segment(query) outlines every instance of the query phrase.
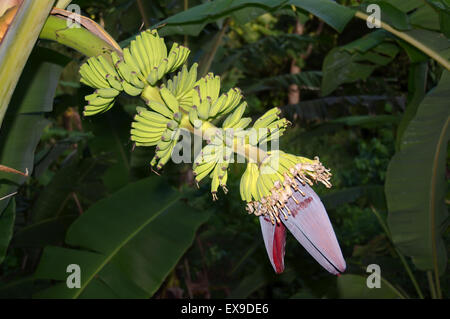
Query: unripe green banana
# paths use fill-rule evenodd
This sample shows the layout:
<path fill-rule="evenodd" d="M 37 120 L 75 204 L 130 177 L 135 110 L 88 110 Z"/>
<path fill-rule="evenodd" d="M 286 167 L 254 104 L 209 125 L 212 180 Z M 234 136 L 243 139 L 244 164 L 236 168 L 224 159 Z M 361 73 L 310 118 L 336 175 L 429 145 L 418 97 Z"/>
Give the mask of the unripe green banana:
<path fill-rule="evenodd" d="M 123 81 L 122 84 L 124 90 L 128 95 L 133 96 L 138 96 L 142 93 L 142 89 L 138 88 L 137 88 L 129 83 L 125 81 Z"/>
<path fill-rule="evenodd" d="M 212 180 L 211 185 L 211 192 L 213 195 L 213 199 L 217 199 L 217 196 L 214 195 L 216 194 L 220 183 L 219 175 L 220 169 L 220 165 L 216 165 L 211 175 Z"/>
<path fill-rule="evenodd" d="M 208 100 L 209 99 L 203 99 L 205 100 L 201 101 L 200 105 L 198 105 L 197 109 L 197 113 L 200 119 L 205 120 L 207 120 L 209 115 L 209 112 L 210 104 Z"/>
<path fill-rule="evenodd" d="M 164 58 L 158 67 L 158 80 L 160 80 L 167 72 L 168 63 L 168 59 L 166 58 Z"/>
<path fill-rule="evenodd" d="M 140 54 L 136 40 L 132 40 L 130 44 L 130 48 L 131 56 L 134 61 L 134 62 L 139 68 L 140 73 L 145 74 L 147 74 L 146 67 L 146 66 L 143 59 Z"/>
<path fill-rule="evenodd" d="M 225 129 L 230 128 L 237 124 L 241 119 L 247 105 L 246 101 L 245 103 L 244 101 L 240 106 L 236 108 L 234 112 L 227 117 L 222 126 Z"/>
<path fill-rule="evenodd" d="M 172 145 L 172 140 L 168 141 L 164 141 L 160 140 L 159 141 L 157 144 L 156 151 L 160 151 L 159 150 L 163 151 L 165 150 Z"/>
<path fill-rule="evenodd" d="M 164 165 L 168 162 L 171 156 L 171 154 L 173 150 L 173 148 L 168 148 L 169 151 L 162 157 L 160 159 L 158 163 L 157 169 L 160 170 L 161 170 Z"/>
<path fill-rule="evenodd" d="M 249 117 L 245 117 L 247 118 L 241 118 L 238 123 L 233 126 L 234 129 L 245 129 L 252 121 L 253 120 Z"/>
<path fill-rule="evenodd" d="M 228 94 L 226 93 L 224 94 L 222 94 L 213 104 L 210 109 L 209 116 L 210 118 L 214 118 L 224 106 L 225 105 L 228 98 Z"/>
<path fill-rule="evenodd" d="M 168 129 L 172 131 L 176 131 L 178 128 L 178 122 L 174 120 L 170 120 L 172 121 L 168 122 L 166 126 L 167 128 Z"/>
<path fill-rule="evenodd" d="M 158 132 L 160 134 L 165 131 L 165 127 L 158 127 L 147 125 L 143 122 L 137 121 L 136 122 L 132 122 L 132 128 L 146 132 L 150 133 L 154 133 Z"/>
<path fill-rule="evenodd" d="M 219 111 L 218 113 L 222 115 L 230 112 L 234 110 L 234 109 L 239 103 L 242 97 L 241 89 L 237 88 L 231 88 L 227 93 L 227 98 L 226 102 Z"/>
<path fill-rule="evenodd" d="M 193 107 L 189 112 L 189 120 L 193 126 L 195 128 L 199 128 L 201 125 L 202 121 L 199 119 L 197 111 L 195 107 Z"/>
<path fill-rule="evenodd" d="M 273 108 L 268 111 L 255 121 L 253 127 L 257 129 L 266 127 L 271 123 L 279 119 L 279 116 L 277 116 L 281 113 L 281 109 L 274 107 L 276 108 Z"/>
<path fill-rule="evenodd" d="M 150 62 L 148 53 L 146 51 L 145 45 L 142 36 L 142 34 L 141 34 L 136 37 L 136 47 L 143 63 L 144 65 L 145 70 L 145 74 L 147 74 L 149 73 L 151 68 L 150 66 Z"/>
<path fill-rule="evenodd" d="M 123 90 L 123 86 L 122 85 L 119 81 L 121 81 L 117 78 L 113 78 L 115 77 L 109 74 L 106 74 L 105 79 L 106 77 L 106 79 L 110 85 L 112 87 L 119 91 L 121 91 Z"/>
<path fill-rule="evenodd" d="M 113 98 L 117 96 L 117 95 L 121 92 L 113 88 L 100 88 L 95 91 L 95 93 L 104 98 Z"/>
<path fill-rule="evenodd" d="M 97 58 L 98 57 L 92 57 L 87 60 L 87 61 L 91 69 L 96 76 L 101 79 L 105 79 L 107 74 L 108 74 L 107 72 L 100 63 Z"/>
<path fill-rule="evenodd" d="M 147 105 L 153 110 L 156 112 L 161 114 L 168 118 L 171 118 L 173 113 L 165 104 L 163 104 L 153 101 L 147 101 Z"/>
<path fill-rule="evenodd" d="M 91 98 L 91 99 L 87 101 L 89 106 L 100 106 L 111 103 L 114 99 L 112 98 L 105 98 L 98 96 L 95 98 Z"/>
<path fill-rule="evenodd" d="M 214 168 L 215 168 L 216 164 L 215 162 L 207 162 L 203 164 L 198 166 L 194 169 L 195 180 L 198 182 L 200 182 L 203 178 L 207 177 Z"/>
<path fill-rule="evenodd" d="M 94 88 L 106 88 L 110 87 L 110 86 L 107 81 L 103 78 L 99 77 L 96 72 L 96 71 L 92 70 L 92 69 L 88 63 L 87 62 L 82 65 L 81 66 L 79 72 L 82 77 L 89 82 L 92 83 Z"/>
<path fill-rule="evenodd" d="M 91 106 L 89 105 L 84 107 L 84 110 L 83 115 L 86 116 L 90 116 L 105 112 L 112 108 L 114 104 L 114 100 L 113 102 L 99 106 Z"/>
<path fill-rule="evenodd" d="M 141 107 L 137 107 L 136 110 L 138 115 L 152 122 L 155 122 L 155 126 L 157 124 L 162 124 L 164 127 L 171 120 L 157 112 L 147 110 L 147 109 Z"/>
<path fill-rule="evenodd" d="M 165 87 L 160 88 L 160 92 L 161 96 L 165 103 L 167 107 L 171 109 L 173 113 L 175 113 L 179 111 L 179 103 L 175 96 L 170 92 L 170 90 Z"/>
<path fill-rule="evenodd" d="M 130 139 L 133 141 L 143 143 L 156 143 L 160 140 L 159 139 L 158 137 L 150 136 L 141 136 L 133 134 L 135 132 L 132 132 L 131 137 Z"/>
<path fill-rule="evenodd" d="M 131 79 L 130 83 L 137 88 L 142 89 L 146 86 L 145 85 L 144 82 L 140 80 L 138 76 L 133 70 L 131 73 Z"/>
<path fill-rule="evenodd" d="M 125 48 L 123 51 L 123 54 L 126 65 L 128 65 L 132 70 L 138 74 L 142 74 L 139 67 L 136 63 L 134 58 L 132 56 L 131 52 L 129 48 Z"/>
<path fill-rule="evenodd" d="M 158 76 L 158 67 L 154 67 L 150 72 L 148 76 L 147 75 L 147 80 L 150 84 L 150 85 L 154 86 L 159 79 Z"/>
<path fill-rule="evenodd" d="M 175 136 L 175 132 L 171 130 L 167 129 L 166 129 L 162 135 L 161 138 L 162 141 L 168 141 L 173 140 L 173 139 Z"/>
<path fill-rule="evenodd" d="M 117 69 L 122 79 L 126 81 L 127 82 L 131 83 L 132 79 L 131 71 L 132 73 L 132 71 L 130 67 L 122 60 L 118 60 L 115 64 L 115 66 Z"/>
<path fill-rule="evenodd" d="M 106 60 L 104 56 L 101 55 L 97 57 L 98 60 L 107 73 L 110 74 L 115 77 L 119 77 L 119 76 L 116 70 L 112 64 L 108 61 Z"/>

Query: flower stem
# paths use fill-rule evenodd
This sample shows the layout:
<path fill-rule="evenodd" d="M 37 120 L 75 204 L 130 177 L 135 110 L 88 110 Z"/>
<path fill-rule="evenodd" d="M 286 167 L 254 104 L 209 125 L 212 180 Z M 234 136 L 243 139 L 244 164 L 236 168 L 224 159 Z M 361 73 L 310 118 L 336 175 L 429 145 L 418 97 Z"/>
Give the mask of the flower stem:
<path fill-rule="evenodd" d="M 233 152 L 242 156 L 246 158 L 250 162 L 252 162 L 260 164 L 268 154 L 265 151 L 259 148 L 248 143 L 246 143 L 244 139 L 240 139 L 235 137 L 233 140 L 233 144 L 232 148 Z M 180 128 L 184 128 L 193 134 L 200 136 L 206 141 L 211 140 L 213 132 L 218 129 L 215 125 L 208 121 L 204 121 L 200 129 L 195 129 L 190 123 L 188 115 L 184 114 L 180 123 Z"/>

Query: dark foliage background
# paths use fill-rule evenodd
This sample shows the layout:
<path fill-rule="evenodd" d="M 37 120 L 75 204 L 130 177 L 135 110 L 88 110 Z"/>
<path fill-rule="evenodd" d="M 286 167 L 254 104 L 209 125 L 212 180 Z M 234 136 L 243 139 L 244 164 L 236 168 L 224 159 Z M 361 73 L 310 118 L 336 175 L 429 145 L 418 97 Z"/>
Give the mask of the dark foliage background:
<path fill-rule="evenodd" d="M 417 297 L 416 291 L 378 218 L 385 221 L 388 214 L 384 187 L 389 163 L 398 148 L 399 128 L 406 107 L 411 99 L 411 69 L 420 63 L 412 64 L 411 57 L 392 40 L 381 41 L 372 61 L 361 60 L 361 65 L 373 68 L 365 75 L 358 74 L 352 81 L 336 82 L 337 73 L 328 74 L 325 67 L 330 52 L 350 44 L 371 32 L 362 20 L 351 20 L 341 34 L 304 11 L 287 8 L 268 11 L 261 7 L 251 7 L 204 25 L 195 36 L 192 24 L 178 32 L 163 26 L 160 31 L 168 40 L 183 43 L 191 49 L 190 63 L 210 64 L 209 70 L 221 76 L 224 90 L 237 85 L 243 90 L 248 104 L 248 115 L 256 118 L 270 107 L 277 106 L 293 124 L 281 140 L 280 148 L 288 152 L 312 158 L 317 155 L 333 173 L 333 188 L 329 190 L 319 185 L 316 190 L 325 204 L 348 265 L 347 273 L 367 277 L 366 266 L 373 263 L 380 265 L 383 279 L 404 296 Z M 230 167 L 228 196 L 221 194 L 217 202 L 211 202 L 208 183 L 201 183 L 199 191 L 193 184 L 193 176 L 189 165 L 167 164 L 161 177 L 151 173 L 149 164 L 154 149 L 133 148 L 129 138 L 130 123 L 136 106 L 143 104 L 137 99 L 121 97 L 119 105 L 102 117 L 82 118 L 83 97 L 91 92 L 79 84 L 77 70 L 84 58 L 77 53 L 53 43 L 40 41 L 39 49 L 51 49 L 67 57 L 57 89 L 52 112 L 45 115 L 47 123 L 36 151 L 33 175 L 20 189 L 15 199 L 16 215 L 13 238 L 4 262 L 0 266 L 0 296 L 26 298 L 51 285 L 53 281 L 32 279 L 46 246 L 69 246 L 64 241 L 68 227 L 93 204 L 122 190 L 132 183 L 150 177 L 153 183 L 166 183 L 184 192 L 187 204 L 202 222 L 198 229 L 193 228 L 192 242 L 186 242 L 186 252 L 176 259 L 151 298 L 291 298 L 392 297 L 392 288 L 382 292 L 360 292 L 354 285 L 361 277 L 344 276 L 338 279 L 321 268 L 292 237 L 288 235 L 285 260 L 286 270 L 282 275 L 275 275 L 267 258 L 257 218 L 246 214 L 239 193 L 239 180 L 244 167 L 237 164 Z M 123 46 L 143 28 L 153 26 L 170 16 L 201 3 L 197 0 L 149 1 L 113 0 L 89 1 L 77 0 L 84 14 L 98 22 Z M 434 61 L 420 62 L 429 69 L 425 74 L 427 90 L 437 86 L 442 70 Z M 430 296 L 426 272 L 419 271 L 407 257 L 408 263 L 426 297 Z M 447 297 L 450 279 L 447 271 L 440 279 L 443 297 Z M 289 104 L 292 85 L 301 91 L 296 104 Z M 151 200 L 144 205 L 150 210 L 160 198 L 147 194 Z M 361 1 L 337 1 L 343 4 L 356 6 Z M 217 51 L 212 49 L 224 27 Z M 448 229 L 443 233 L 448 252 Z M 299 23 L 303 29 L 301 35 L 295 30 Z M 301 71 L 293 73 L 293 64 Z M 184 219 L 182 213 L 172 218 Z M 152 257 L 164 259 L 164 254 Z"/>

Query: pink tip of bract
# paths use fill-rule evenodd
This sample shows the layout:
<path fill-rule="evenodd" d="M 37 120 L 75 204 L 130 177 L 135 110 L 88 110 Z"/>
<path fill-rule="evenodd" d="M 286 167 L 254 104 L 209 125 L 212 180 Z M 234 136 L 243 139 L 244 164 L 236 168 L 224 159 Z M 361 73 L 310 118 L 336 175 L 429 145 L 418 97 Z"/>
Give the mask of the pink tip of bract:
<path fill-rule="evenodd" d="M 276 273 L 279 274 L 284 271 L 284 257 L 285 253 L 286 231 L 286 227 L 281 223 L 277 223 L 273 224 L 268 216 L 260 216 L 259 219 L 260 219 L 261 229 L 266 249 L 271 263 Z"/>

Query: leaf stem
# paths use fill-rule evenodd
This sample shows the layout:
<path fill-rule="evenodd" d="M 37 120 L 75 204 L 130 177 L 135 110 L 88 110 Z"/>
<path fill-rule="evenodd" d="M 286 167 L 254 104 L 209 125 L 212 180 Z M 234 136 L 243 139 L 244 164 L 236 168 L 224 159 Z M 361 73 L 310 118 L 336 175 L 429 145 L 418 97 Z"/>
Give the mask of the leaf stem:
<path fill-rule="evenodd" d="M 376 22 L 379 22 L 382 28 L 398 37 L 399 38 L 407 42 L 423 52 L 430 57 L 435 60 L 445 68 L 450 71 L 450 62 L 438 53 L 420 42 L 409 35 L 403 32 L 399 31 L 382 21 L 375 19 Z M 355 16 L 360 19 L 367 21 L 369 17 L 368 15 L 360 11 L 356 11 Z"/>
<path fill-rule="evenodd" d="M 399 251 L 393 242 L 390 231 L 388 227 L 384 221 L 381 216 L 373 205 L 369 206 L 376 217 L 379 223 L 382 227 L 389 239 L 389 240 L 394 248 L 394 250 L 400 259 L 409 277 L 414 286 L 419 297 L 419 298 L 424 299 L 424 296 L 411 269 L 402 253 Z"/>
<path fill-rule="evenodd" d="M 427 271 L 427 275 L 429 286 L 430 291 L 431 293 L 432 299 L 437 299 L 437 296 L 434 284 L 432 271 Z"/>

